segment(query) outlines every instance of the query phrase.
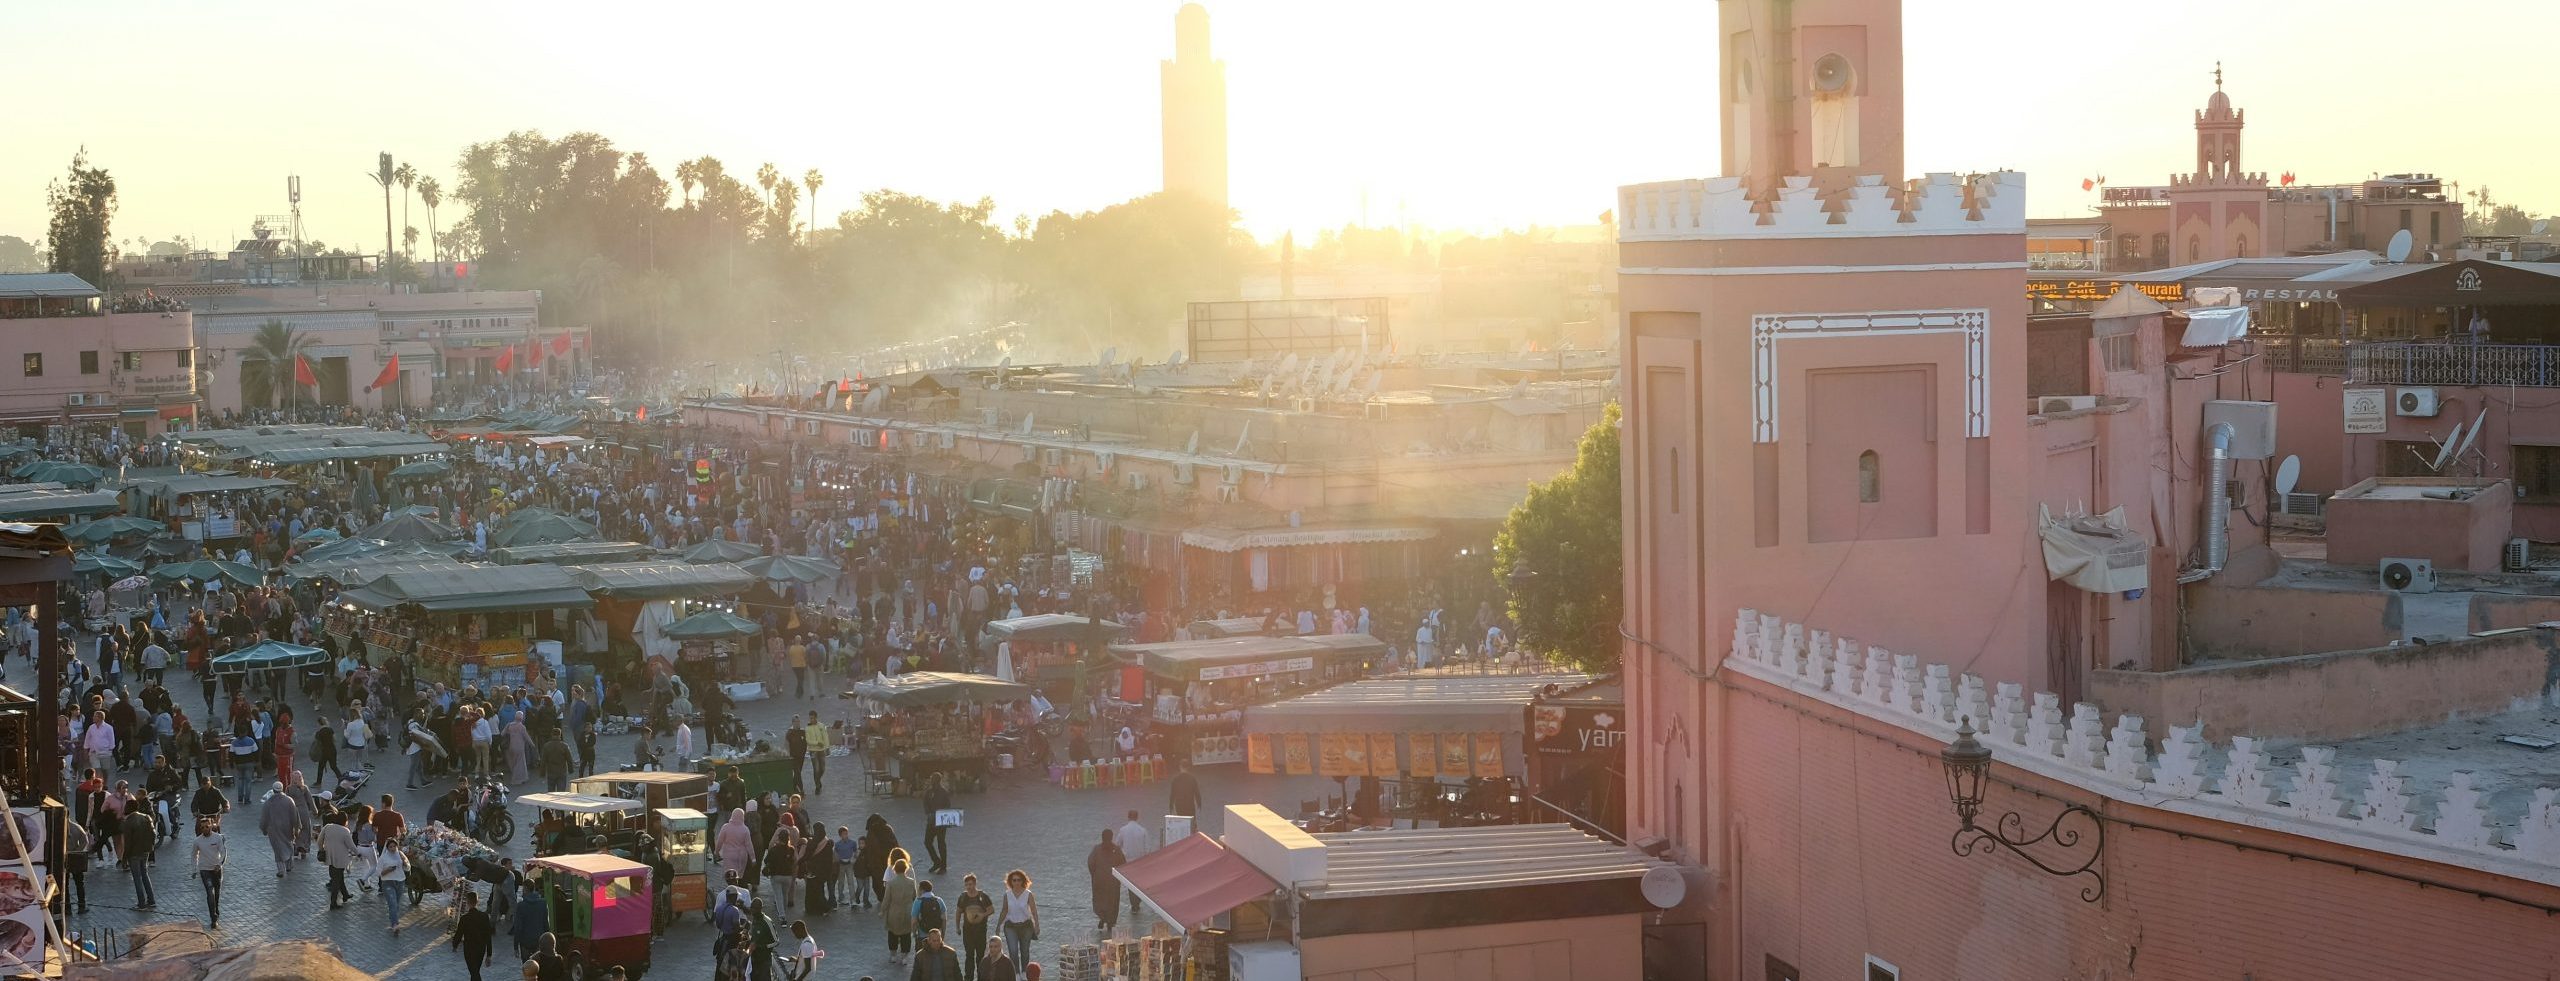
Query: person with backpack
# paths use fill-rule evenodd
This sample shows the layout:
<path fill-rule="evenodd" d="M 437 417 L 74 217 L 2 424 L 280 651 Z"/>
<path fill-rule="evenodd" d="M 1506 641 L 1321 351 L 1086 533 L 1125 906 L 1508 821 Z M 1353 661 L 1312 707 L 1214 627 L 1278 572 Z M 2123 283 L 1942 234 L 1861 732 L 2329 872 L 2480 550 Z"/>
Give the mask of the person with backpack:
<path fill-rule="evenodd" d="M 917 885 L 917 895 L 911 905 L 911 916 L 914 922 L 914 932 L 920 936 L 941 931 L 946 924 L 948 910 L 943 901 L 933 890 L 933 883 L 929 880 L 918 880 Z"/>

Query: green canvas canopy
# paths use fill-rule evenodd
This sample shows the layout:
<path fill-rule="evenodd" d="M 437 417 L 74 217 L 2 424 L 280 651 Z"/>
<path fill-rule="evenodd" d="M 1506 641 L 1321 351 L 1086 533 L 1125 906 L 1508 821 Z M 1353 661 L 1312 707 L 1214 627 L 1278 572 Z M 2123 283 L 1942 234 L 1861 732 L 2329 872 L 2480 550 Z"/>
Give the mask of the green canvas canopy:
<path fill-rule="evenodd" d="M 857 683 L 854 688 L 855 695 L 895 707 L 909 707 L 964 703 L 993 703 L 1019 700 L 1029 697 L 1031 690 L 1028 686 L 986 675 L 936 672 L 911 672 Z"/>
<path fill-rule="evenodd" d="M 241 586 L 256 586 L 264 582 L 265 575 L 254 567 L 236 562 L 210 559 L 200 559 L 191 561 L 168 563 L 154 568 L 149 572 L 152 578 L 165 582 L 191 580 L 201 583 L 224 581 Z"/>
<path fill-rule="evenodd" d="M 507 566 L 465 564 L 451 569 L 421 569 L 389 573 L 360 588 L 341 593 L 341 600 L 364 609 L 383 611 L 411 605 L 430 613 L 484 613 L 591 607 L 594 603 L 587 590 L 566 567 L 543 564 Z"/>
<path fill-rule="evenodd" d="M 251 647 L 217 656 L 210 661 L 214 674 L 229 674 L 327 663 L 329 656 L 325 650 L 270 640 L 262 642 Z"/>
<path fill-rule="evenodd" d="M 723 563 L 711 564 L 654 561 L 643 562 L 584 564 L 572 567 L 578 578 L 594 593 L 619 599 L 644 600 L 731 595 L 745 591 L 758 581 L 735 565 Z"/>
<path fill-rule="evenodd" d="M 723 539 L 711 539 L 686 549 L 680 554 L 684 561 L 695 563 L 742 562 L 764 556 L 763 549 L 738 541 Z"/>
<path fill-rule="evenodd" d="M 710 640 L 754 636 L 762 631 L 760 624 L 724 611 L 713 610 L 694 614 L 677 621 L 660 631 L 661 636 L 677 640 Z"/>
<path fill-rule="evenodd" d="M 841 572 L 836 566 L 823 560 L 805 556 L 784 555 L 780 556 L 762 556 L 739 563 L 740 568 L 761 579 L 777 582 L 818 582 L 835 577 Z"/>
<path fill-rule="evenodd" d="M 165 525 L 160 522 L 128 515 L 115 515 L 66 527 L 63 534 L 75 542 L 89 543 L 102 542 L 115 538 L 149 534 L 166 531 Z"/>

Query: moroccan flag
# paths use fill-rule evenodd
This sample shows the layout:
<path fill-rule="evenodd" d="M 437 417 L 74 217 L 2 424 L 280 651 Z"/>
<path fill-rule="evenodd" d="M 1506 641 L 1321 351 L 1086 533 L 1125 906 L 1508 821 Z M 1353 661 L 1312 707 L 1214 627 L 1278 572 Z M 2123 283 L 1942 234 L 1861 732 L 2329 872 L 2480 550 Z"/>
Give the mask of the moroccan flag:
<path fill-rule="evenodd" d="M 497 358 L 494 367 L 496 372 L 500 374 L 509 373 L 512 369 L 515 350 L 514 345 L 508 345 Z"/>
<path fill-rule="evenodd" d="M 551 345 L 553 355 L 565 355 L 569 353 L 571 348 L 571 336 L 569 332 L 563 331 L 553 339 Z"/>
<path fill-rule="evenodd" d="M 399 367 L 398 357 L 395 353 L 389 360 L 373 382 L 365 388 L 368 392 L 378 390 L 389 386 L 397 380 L 400 372 Z"/>
<path fill-rule="evenodd" d="M 317 382 L 316 375 L 306 357 L 297 354 L 295 362 L 295 380 L 299 385 L 316 386 Z"/>
<path fill-rule="evenodd" d="M 635 421 L 640 421 L 645 422 L 647 418 L 648 412 L 647 406 L 643 405 L 637 408 L 635 414 Z"/>

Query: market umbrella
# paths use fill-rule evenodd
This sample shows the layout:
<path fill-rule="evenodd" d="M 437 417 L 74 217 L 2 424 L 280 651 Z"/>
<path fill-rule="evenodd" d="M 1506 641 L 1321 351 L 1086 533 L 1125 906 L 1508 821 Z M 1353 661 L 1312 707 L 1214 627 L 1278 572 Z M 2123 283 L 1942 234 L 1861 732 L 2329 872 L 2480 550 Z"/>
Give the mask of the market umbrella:
<path fill-rule="evenodd" d="M 660 631 L 661 636 L 678 640 L 701 640 L 722 639 L 752 636 L 761 632 L 761 626 L 757 622 L 723 611 L 713 610 L 693 614 L 675 622 Z"/>
<path fill-rule="evenodd" d="M 254 567 L 225 560 L 201 559 L 187 562 L 168 563 L 152 569 L 149 573 L 151 577 L 166 582 L 185 580 L 204 582 L 227 580 L 239 586 L 256 586 L 264 582 L 265 575 Z"/>
<path fill-rule="evenodd" d="M 10 472 L 12 477 L 29 482 L 57 482 L 71 486 L 94 486 L 103 478 L 104 472 L 100 468 L 75 462 L 56 460 L 37 460 L 23 465 Z"/>
<path fill-rule="evenodd" d="M 691 564 L 708 564 L 726 562 L 742 562 L 764 556 L 763 549 L 741 542 L 724 539 L 711 539 L 687 549 L 680 554 L 684 562 Z"/>
<path fill-rule="evenodd" d="M 323 527 L 314 527 L 295 537 L 294 542 L 298 544 L 307 544 L 327 542 L 340 540 L 344 537 L 334 529 Z"/>
<path fill-rule="evenodd" d="M 512 517 L 501 528 L 490 535 L 490 544 L 493 548 L 588 539 L 596 534 L 596 526 L 562 514 L 547 512 L 526 520 L 516 520 Z"/>
<path fill-rule="evenodd" d="M 166 531 L 164 523 L 128 515 L 115 515 L 64 528 L 65 536 L 77 542 L 88 543 L 102 542 L 115 538 Z"/>
<path fill-rule="evenodd" d="M 185 559 L 197 557 L 202 551 L 201 543 L 193 540 L 171 536 L 149 538 L 136 553 L 143 556 L 171 559 Z"/>
<path fill-rule="evenodd" d="M 446 476 L 452 471 L 452 463 L 442 460 L 424 460 L 401 465 L 389 472 L 389 478 L 393 480 L 420 479 L 428 479 Z"/>
<path fill-rule="evenodd" d="M 225 674 L 326 663 L 330 656 L 322 649 L 269 640 L 244 649 L 217 656 L 211 662 L 214 674 Z"/>
<path fill-rule="evenodd" d="M 461 530 L 431 517 L 413 512 L 402 512 L 387 518 L 359 532 L 357 538 L 399 542 L 426 542 L 445 541 L 461 537 Z"/>
<path fill-rule="evenodd" d="M 76 574 L 89 574 L 96 573 L 120 577 L 138 575 L 143 571 L 139 563 L 98 552 L 75 553 L 72 570 Z"/>
<path fill-rule="evenodd" d="M 840 574 L 838 567 L 823 560 L 805 556 L 781 555 L 759 557 L 739 563 L 742 568 L 761 579 L 776 582 L 817 582 L 832 578 Z"/>

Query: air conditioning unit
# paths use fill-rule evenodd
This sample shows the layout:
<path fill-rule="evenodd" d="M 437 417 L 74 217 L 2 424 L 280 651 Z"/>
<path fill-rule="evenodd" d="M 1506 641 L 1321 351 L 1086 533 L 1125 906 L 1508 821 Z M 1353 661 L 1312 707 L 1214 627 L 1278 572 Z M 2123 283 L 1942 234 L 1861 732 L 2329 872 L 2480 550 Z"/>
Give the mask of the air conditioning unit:
<path fill-rule="evenodd" d="M 1240 465 L 1227 465 L 1225 468 L 1224 481 L 1226 485 L 1232 486 L 1240 484 L 1244 478 L 1244 468 Z"/>
<path fill-rule="evenodd" d="M 87 404 L 87 395 L 84 393 L 73 393 L 65 396 L 65 404 L 68 406 L 83 406 Z"/>
<path fill-rule="evenodd" d="M 2379 568 L 2379 581 L 2381 588 L 2388 592 L 2411 593 L 2433 593 L 2436 585 L 2431 560 L 2415 558 L 2383 558 Z"/>
<path fill-rule="evenodd" d="M 2530 540 L 2525 538 L 2512 538 L 2507 542 L 2504 552 L 2504 567 L 2507 572 L 2526 572 L 2531 570 L 2530 553 Z"/>
<path fill-rule="evenodd" d="M 1177 484 L 1187 485 L 1195 483 L 1194 464 L 1188 461 L 1176 461 L 1173 482 Z"/>
<path fill-rule="evenodd" d="M 2317 516 L 2325 513 L 2326 496 L 2315 492 L 2293 492 L 2282 495 L 2281 506 L 2281 513 L 2300 516 Z"/>
<path fill-rule="evenodd" d="M 1219 501 L 1227 503 L 1234 503 L 1239 500 L 1240 494 L 1238 486 L 1234 484 L 1223 484 L 1218 488 L 1217 495 Z"/>
<path fill-rule="evenodd" d="M 2394 414 L 2403 417 L 2434 417 L 2439 414 L 2440 406 L 2437 390 L 2433 388 L 2409 388 L 2398 388 L 2394 394 Z"/>
<path fill-rule="evenodd" d="M 2075 395 L 2073 396 L 2044 396 L 2038 398 L 2036 412 L 2040 414 L 2087 410 L 2094 409 L 2098 403 L 2098 395 Z"/>

